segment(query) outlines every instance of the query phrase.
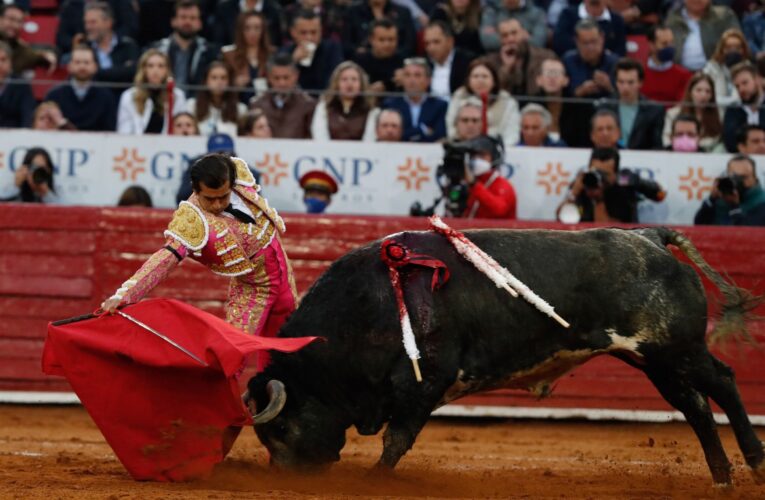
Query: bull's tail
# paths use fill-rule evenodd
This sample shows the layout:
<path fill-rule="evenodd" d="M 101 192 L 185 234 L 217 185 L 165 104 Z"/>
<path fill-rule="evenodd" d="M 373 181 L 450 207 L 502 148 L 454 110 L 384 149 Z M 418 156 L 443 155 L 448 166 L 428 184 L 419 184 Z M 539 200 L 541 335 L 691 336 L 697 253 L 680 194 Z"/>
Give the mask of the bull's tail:
<path fill-rule="evenodd" d="M 765 297 L 754 295 L 749 291 L 737 286 L 724 278 L 708 264 L 690 240 L 683 234 L 670 228 L 664 227 L 653 228 L 664 246 L 671 244 L 680 249 L 687 258 L 691 260 L 720 291 L 723 297 L 719 314 L 713 330 L 707 340 L 710 345 L 719 343 L 731 337 L 736 338 L 742 338 L 751 343 L 756 342 L 749 332 L 747 326 L 747 321 L 763 319 L 751 312 L 764 302 Z"/>

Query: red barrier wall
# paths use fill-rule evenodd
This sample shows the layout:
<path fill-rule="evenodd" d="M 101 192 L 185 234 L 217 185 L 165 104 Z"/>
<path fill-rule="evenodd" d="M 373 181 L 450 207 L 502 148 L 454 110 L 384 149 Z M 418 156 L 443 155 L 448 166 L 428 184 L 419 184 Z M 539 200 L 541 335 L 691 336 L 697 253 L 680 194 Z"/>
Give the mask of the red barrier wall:
<path fill-rule="evenodd" d="M 166 210 L 0 205 L 0 231 L 3 243 L 0 247 L 0 390 L 69 391 L 64 379 L 44 376 L 40 370 L 40 356 L 47 322 L 92 311 L 139 267 L 140 263 L 163 243 L 162 234 L 172 212 Z M 668 406 L 640 372 L 614 359 L 601 356 L 559 380 L 552 396 L 540 402 L 519 391 L 500 391 L 463 399 L 462 404 L 567 408 L 601 408 L 631 410 L 670 410 Z M 352 248 L 385 235 L 407 229 L 426 229 L 425 219 L 400 218 L 291 215 L 285 217 L 288 229 L 283 241 L 293 262 L 299 290 L 303 293 L 332 261 Z M 682 229 L 693 241 L 711 265 L 726 273 L 738 283 L 762 293 L 765 286 L 765 228 L 707 228 L 687 227 Z M 188 260 L 152 295 L 176 297 L 215 314 L 221 314 L 227 280 L 206 271 L 198 264 Z M 765 415 L 765 352 L 746 346 L 735 347 L 722 358 L 735 367 L 744 402 L 752 414 Z M 555 223 L 473 221 L 451 220 L 453 227 L 563 228 Z M 765 341 L 765 329 L 755 326 L 755 336 Z"/>

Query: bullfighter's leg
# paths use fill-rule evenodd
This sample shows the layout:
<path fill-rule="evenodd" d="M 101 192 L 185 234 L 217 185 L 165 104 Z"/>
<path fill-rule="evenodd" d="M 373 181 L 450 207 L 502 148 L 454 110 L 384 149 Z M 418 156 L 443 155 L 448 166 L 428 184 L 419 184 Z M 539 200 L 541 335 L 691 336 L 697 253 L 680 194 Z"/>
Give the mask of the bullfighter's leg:
<path fill-rule="evenodd" d="M 725 364 L 707 352 L 707 362 L 697 368 L 696 378 L 699 384 L 699 388 L 705 392 L 725 411 L 745 459 L 752 471 L 755 481 L 761 484 L 765 484 L 765 451 L 762 443 L 755 433 L 741 400 L 736 384 L 733 370 Z"/>
<path fill-rule="evenodd" d="M 726 486 L 731 484 L 731 465 L 726 455 L 722 445 L 707 397 L 693 387 L 687 379 L 688 375 L 687 371 L 676 369 L 682 360 L 673 360 L 674 365 L 670 368 L 669 362 L 658 367 L 654 363 L 650 363 L 644 368 L 645 372 L 664 398 L 674 407 L 682 413 L 695 432 L 702 446 L 709 467 L 715 483 Z"/>

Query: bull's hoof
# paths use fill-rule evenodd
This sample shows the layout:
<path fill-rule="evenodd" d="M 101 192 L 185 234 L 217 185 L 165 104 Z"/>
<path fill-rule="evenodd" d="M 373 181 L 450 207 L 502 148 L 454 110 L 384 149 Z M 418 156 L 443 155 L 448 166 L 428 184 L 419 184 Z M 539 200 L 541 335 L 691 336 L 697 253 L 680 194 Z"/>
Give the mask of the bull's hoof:
<path fill-rule="evenodd" d="M 722 496 L 723 497 L 730 495 L 734 491 L 733 484 L 730 482 L 724 483 L 726 482 L 716 482 L 713 486 L 714 492 L 714 496 L 718 497 Z"/>

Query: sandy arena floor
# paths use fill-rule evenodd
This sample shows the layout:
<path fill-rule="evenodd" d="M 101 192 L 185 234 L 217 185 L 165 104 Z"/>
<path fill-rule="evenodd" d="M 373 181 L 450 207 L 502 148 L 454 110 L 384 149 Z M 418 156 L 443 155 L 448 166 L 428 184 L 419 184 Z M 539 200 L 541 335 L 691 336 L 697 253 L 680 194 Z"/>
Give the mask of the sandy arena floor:
<path fill-rule="evenodd" d="M 492 420 L 488 421 L 437 419 L 430 422 L 391 478 L 368 475 L 381 449 L 381 437 L 361 437 L 351 432 L 341 462 L 325 475 L 307 477 L 269 471 L 264 451 L 251 431 L 244 431 L 226 460 L 208 481 L 186 484 L 137 483 L 130 479 L 82 407 L 24 406 L 0 406 L 0 498 L 37 499 L 79 498 L 120 499 L 170 498 L 174 499 L 279 498 L 547 498 L 765 498 L 765 486 L 754 485 L 728 426 L 721 427 L 722 440 L 734 465 L 735 487 L 731 492 L 717 491 L 712 485 L 702 452 L 690 428 L 684 424 L 639 424 Z"/>

